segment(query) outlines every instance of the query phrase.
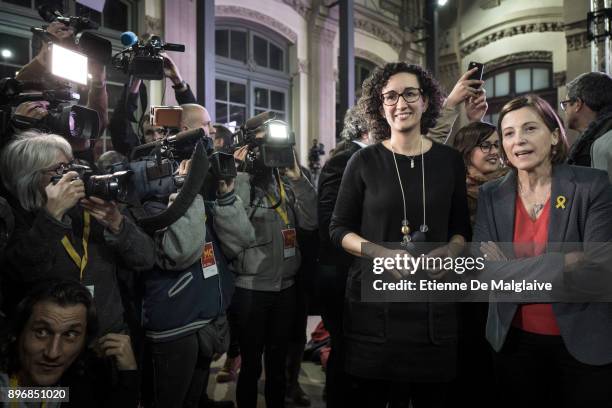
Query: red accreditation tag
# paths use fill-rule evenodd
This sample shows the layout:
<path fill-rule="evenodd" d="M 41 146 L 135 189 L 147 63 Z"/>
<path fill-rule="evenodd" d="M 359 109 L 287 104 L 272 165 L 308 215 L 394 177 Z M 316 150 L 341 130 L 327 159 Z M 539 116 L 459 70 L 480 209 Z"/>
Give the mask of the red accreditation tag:
<path fill-rule="evenodd" d="M 205 279 L 214 276 L 218 274 L 214 252 L 213 246 L 212 242 L 207 242 L 204 247 L 202 253 L 201 259 L 201 263 L 203 275 Z"/>
<path fill-rule="evenodd" d="M 282 232 L 284 244 L 284 258 L 286 259 L 295 256 L 296 252 L 296 231 L 293 227 L 289 229 L 283 229 Z"/>

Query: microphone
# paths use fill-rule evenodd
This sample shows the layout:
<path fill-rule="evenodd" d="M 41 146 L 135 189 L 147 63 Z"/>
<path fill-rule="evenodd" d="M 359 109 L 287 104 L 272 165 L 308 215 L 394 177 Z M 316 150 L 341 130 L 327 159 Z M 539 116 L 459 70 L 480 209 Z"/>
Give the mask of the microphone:
<path fill-rule="evenodd" d="M 135 33 L 130 31 L 126 31 L 121 34 L 120 39 L 123 46 L 128 47 L 132 46 L 133 45 L 138 42 L 138 37 Z"/>
<path fill-rule="evenodd" d="M 248 119 L 244 126 L 249 131 L 257 129 L 261 126 L 267 121 L 275 118 L 275 112 L 266 111 Z"/>

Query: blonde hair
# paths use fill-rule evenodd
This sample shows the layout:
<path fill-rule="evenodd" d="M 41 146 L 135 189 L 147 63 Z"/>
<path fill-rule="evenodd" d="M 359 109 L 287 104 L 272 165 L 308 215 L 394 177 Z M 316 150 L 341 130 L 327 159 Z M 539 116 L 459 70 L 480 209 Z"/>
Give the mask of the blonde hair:
<path fill-rule="evenodd" d="M 25 210 L 30 211 L 41 208 L 46 204 L 47 199 L 45 188 L 42 184 L 43 171 L 56 164 L 57 154 L 61 152 L 71 160 L 73 156 L 71 146 L 63 137 L 53 134 L 46 134 L 36 131 L 26 131 L 16 136 L 16 138 L 7 144 L 0 154 L 0 170 L 2 181 L 5 187 L 20 203 Z"/>

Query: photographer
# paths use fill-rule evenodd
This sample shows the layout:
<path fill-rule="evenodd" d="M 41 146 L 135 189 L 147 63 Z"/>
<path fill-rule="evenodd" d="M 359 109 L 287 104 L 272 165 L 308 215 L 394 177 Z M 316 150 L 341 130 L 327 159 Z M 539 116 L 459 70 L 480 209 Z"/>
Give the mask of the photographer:
<path fill-rule="evenodd" d="M 146 104 L 147 96 L 145 86 L 140 79 L 132 77 L 124 86 L 122 97 L 116 107 L 109 125 L 109 129 L 114 149 L 124 155 L 129 156 L 131 150 L 143 142 L 148 143 L 159 139 L 164 136 L 160 129 L 156 128 L 149 123 L 149 113 L 145 114 L 143 120 L 143 140 L 141 141 L 137 133 L 133 130 L 132 123 L 138 123 L 134 115 L 138 108 L 138 99 L 140 95 L 142 105 Z M 195 103 L 196 99 L 188 84 L 183 80 L 180 71 L 172 59 L 165 53 L 161 53 L 164 61 L 164 75 L 173 83 L 173 87 L 177 103 L 182 104 Z M 143 105 L 143 110 L 147 107 Z"/>
<path fill-rule="evenodd" d="M 0 153 L 0 171 L 7 196 L 15 217 L 15 231 L 5 251 L 5 261 L 2 268 L 6 292 L 15 297 L 26 287 L 44 278 L 56 277 L 80 282 L 90 290 L 94 297 L 99 314 L 100 333 L 119 332 L 125 329 L 122 304 L 116 275 L 118 263 L 138 271 L 148 270 L 152 267 L 154 247 L 152 239 L 120 213 L 116 203 L 91 196 L 86 198 L 84 184 L 75 171 L 67 171 L 73 158 L 70 146 L 65 139 L 57 135 L 26 132 L 13 139 Z M 60 179 L 56 184 L 52 183 L 54 177 Z"/>
<path fill-rule="evenodd" d="M 249 154 L 255 154 L 255 159 L 249 173 L 238 172 L 235 190 L 251 222 L 255 237 L 255 242 L 245 249 L 236 244 L 238 237 L 230 235 L 228 230 L 230 223 L 215 222 L 215 228 L 220 238 L 224 251 L 232 260 L 232 266 L 236 274 L 236 289 L 232 302 L 232 310 L 237 314 L 237 324 L 242 364 L 237 386 L 237 401 L 239 407 L 255 407 L 257 402 L 257 385 L 262 369 L 262 354 L 264 355 L 266 373 L 265 398 L 267 407 L 282 407 L 285 403 L 285 366 L 290 329 L 295 318 L 296 300 L 295 277 L 301 261 L 300 250 L 296 244 L 296 228 L 312 231 L 317 227 L 316 204 L 316 193 L 313 187 L 303 175 L 295 159 L 293 168 L 287 169 L 285 177 L 281 179 L 277 170 L 266 166 L 261 153 L 262 145 L 254 147 L 249 144 L 238 149 L 235 153 L 236 159 L 244 162 Z"/>
<path fill-rule="evenodd" d="M 138 407 L 138 374 L 129 336 L 112 333 L 96 340 L 97 315 L 90 292 L 79 283 L 63 280 L 45 280 L 34 287 L 20 303 L 10 323 L 8 332 L 0 344 L 0 387 L 68 387 L 70 402 L 67 406 L 84 407 Z M 112 377 L 98 367 L 111 364 L 117 367 L 116 377 Z M 40 406 L 59 407 L 60 403 L 45 401 Z M 32 406 L 27 403 L 14 402 L 11 406 Z"/>
<path fill-rule="evenodd" d="M 106 71 L 104 65 L 91 59 L 89 61 L 89 72 L 91 75 L 91 82 L 89 87 L 87 107 L 96 111 L 99 117 L 99 133 L 101 134 L 108 124 L 108 96 L 106 88 Z M 48 43 L 44 42 L 37 56 L 20 70 L 16 75 L 16 79 L 23 81 L 39 81 L 50 73 L 48 71 L 51 65 L 50 60 L 50 54 Z M 74 28 L 57 21 L 52 21 L 46 29 L 47 33 L 55 37 L 59 43 L 69 45 L 74 43 Z M 79 157 L 92 163 L 93 159 L 90 152 L 90 140 L 86 139 L 78 139 L 68 138 L 73 150 Z"/>

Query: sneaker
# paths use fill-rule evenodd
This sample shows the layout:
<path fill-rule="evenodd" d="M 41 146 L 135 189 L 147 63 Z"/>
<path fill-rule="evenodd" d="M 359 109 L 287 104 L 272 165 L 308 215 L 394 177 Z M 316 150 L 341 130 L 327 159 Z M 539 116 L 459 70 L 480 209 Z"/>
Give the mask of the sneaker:
<path fill-rule="evenodd" d="M 216 379 L 217 383 L 224 383 L 236 381 L 238 371 L 241 365 L 241 358 L 242 357 L 238 356 L 234 358 L 227 357 L 224 365 L 217 374 Z"/>

